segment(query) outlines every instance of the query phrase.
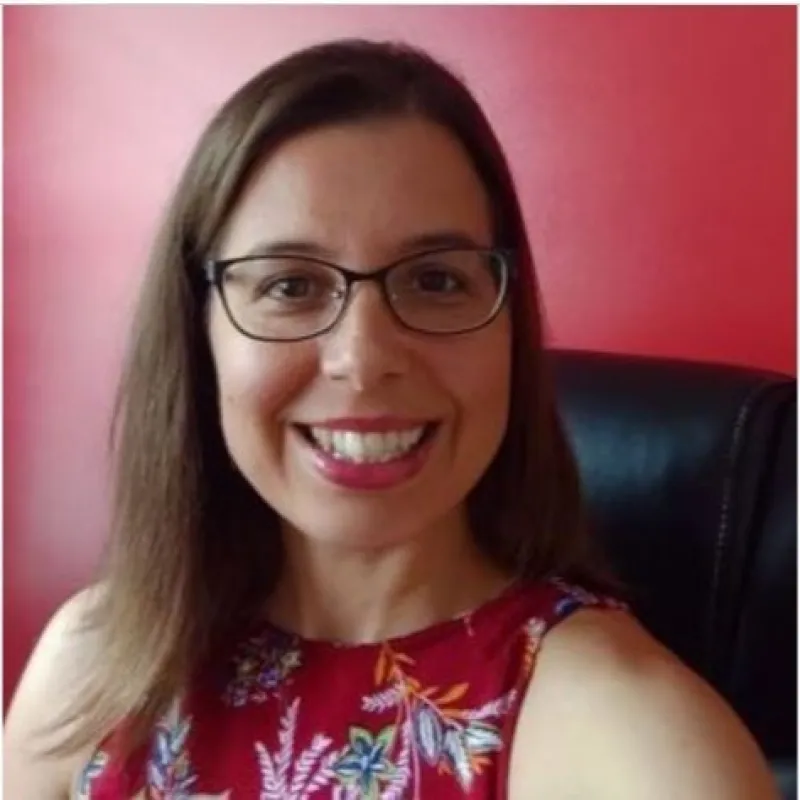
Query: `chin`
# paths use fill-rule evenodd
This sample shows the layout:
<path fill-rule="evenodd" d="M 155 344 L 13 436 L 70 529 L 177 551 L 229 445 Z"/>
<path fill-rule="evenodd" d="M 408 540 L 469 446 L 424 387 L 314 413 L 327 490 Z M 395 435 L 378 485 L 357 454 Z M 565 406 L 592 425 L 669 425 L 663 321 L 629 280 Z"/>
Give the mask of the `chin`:
<path fill-rule="evenodd" d="M 310 544 L 317 544 L 324 546 L 371 549 L 393 547 L 414 541 L 429 531 L 433 523 L 425 516 L 421 518 L 419 514 L 414 514 L 414 519 L 404 519 L 405 514 L 393 512 L 385 507 L 380 510 L 355 509 L 347 511 L 331 509 L 328 513 L 315 514 L 313 519 L 305 518 L 290 521 L 291 529 Z"/>

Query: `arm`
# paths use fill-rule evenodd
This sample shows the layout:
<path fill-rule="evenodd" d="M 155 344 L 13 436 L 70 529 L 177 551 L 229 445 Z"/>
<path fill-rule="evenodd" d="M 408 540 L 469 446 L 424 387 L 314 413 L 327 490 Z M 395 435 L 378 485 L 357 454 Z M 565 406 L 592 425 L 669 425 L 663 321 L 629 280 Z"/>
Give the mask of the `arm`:
<path fill-rule="evenodd" d="M 644 631 L 635 621 L 618 612 L 586 610 L 557 626 L 543 642 L 536 671 L 524 701 L 512 755 L 510 800 L 529 800 L 535 796 L 623 800 L 778 800 L 777 790 L 762 754 L 741 721 L 713 690 Z"/>
<path fill-rule="evenodd" d="M 68 756 L 45 756 L 40 749 L 48 743 L 58 713 L 73 696 L 79 682 L 77 672 L 87 660 L 87 639 L 79 630 L 83 614 L 92 595 L 92 590 L 86 590 L 65 603 L 54 615 L 43 632 L 21 678 L 6 718 L 3 742 L 3 797 L 9 800 L 67 800 L 77 771 L 89 753 L 83 752 Z"/>

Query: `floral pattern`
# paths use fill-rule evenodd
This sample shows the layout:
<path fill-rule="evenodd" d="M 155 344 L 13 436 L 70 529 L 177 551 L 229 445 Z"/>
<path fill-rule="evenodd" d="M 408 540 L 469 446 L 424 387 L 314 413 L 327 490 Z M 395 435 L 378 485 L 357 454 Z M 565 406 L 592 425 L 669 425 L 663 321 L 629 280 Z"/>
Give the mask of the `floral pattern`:
<path fill-rule="evenodd" d="M 90 790 L 93 783 L 98 776 L 102 774 L 109 761 L 108 754 L 102 750 L 97 750 L 83 769 L 78 779 L 77 788 L 77 800 L 90 800 Z"/>
<path fill-rule="evenodd" d="M 181 705 L 179 701 L 175 701 L 169 711 L 156 728 L 151 755 L 147 767 L 147 800 L 227 800 L 230 795 L 227 791 L 221 794 L 195 794 L 192 790 L 197 780 L 197 775 L 189 759 L 189 754 L 187 745 L 192 723 L 191 718 L 181 716 Z"/>
<path fill-rule="evenodd" d="M 371 799 L 379 797 L 380 783 L 390 781 L 398 770 L 388 756 L 394 739 L 395 727 L 391 725 L 385 727 L 376 735 L 362 728 L 354 726 L 350 728 L 350 741 L 346 751 L 337 761 L 334 768 L 336 776 L 341 784 L 358 790 L 362 797 Z"/>
<path fill-rule="evenodd" d="M 566 616 L 577 608 L 601 606 L 621 610 L 628 610 L 628 605 L 620 601 L 593 593 L 580 586 L 568 583 L 560 578 L 554 578 L 549 582 L 564 594 L 555 604 L 554 610 L 556 618 L 561 618 Z"/>
<path fill-rule="evenodd" d="M 297 755 L 294 751 L 294 744 L 300 701 L 297 697 L 282 718 L 279 733 L 279 751 L 271 755 L 263 743 L 256 742 L 255 747 L 261 778 L 261 793 L 258 800 L 301 800 L 310 796 L 331 783 L 334 778 L 333 765 L 339 756 L 338 752 L 328 752 L 331 742 L 329 737 L 319 734 L 314 737 L 310 745 Z"/>
<path fill-rule="evenodd" d="M 440 775 L 450 775 L 464 793 L 470 790 L 476 776 L 489 766 L 492 754 L 501 750 L 503 745 L 500 730 L 493 721 L 502 718 L 514 704 L 516 689 L 477 708 L 464 707 L 463 701 L 469 690 L 469 683 L 458 683 L 448 687 L 424 686 L 411 674 L 416 661 L 407 655 L 396 651 L 387 643 L 380 647 L 374 670 L 375 691 L 362 699 L 362 711 L 378 715 L 394 713 L 394 722 L 374 729 L 358 725 L 349 726 L 347 743 L 337 748 L 331 736 L 318 733 L 301 753 L 295 753 L 296 730 L 301 704 L 300 697 L 295 699 L 281 718 L 278 751 L 270 752 L 263 742 L 256 742 L 255 748 L 261 779 L 260 800 L 306 800 L 324 787 L 331 787 L 334 797 L 373 800 L 398 800 L 405 797 L 420 798 L 421 773 L 424 768 L 435 768 Z"/>
<path fill-rule="evenodd" d="M 382 753 L 397 748 L 401 755 L 405 749 L 409 751 L 410 763 L 404 770 L 398 770 L 393 789 L 405 789 L 407 785 L 418 795 L 422 767 L 435 767 L 439 773 L 452 775 L 464 792 L 470 791 L 474 778 L 490 763 L 490 754 L 503 748 L 499 728 L 487 720 L 502 717 L 513 703 L 514 690 L 478 709 L 463 708 L 462 702 L 469 690 L 469 683 L 463 682 L 446 687 L 424 686 L 411 673 L 415 665 L 414 659 L 394 650 L 389 643 L 382 645 L 375 666 L 376 692 L 364 698 L 362 708 L 367 711 L 381 712 L 394 708 L 397 713 L 395 724 L 381 731 Z M 395 771 L 382 769 L 380 777 L 393 778 Z M 399 747 L 397 743 L 397 731 L 401 731 Z"/>
<path fill-rule="evenodd" d="M 622 604 L 555 580 L 549 605 L 525 620 L 515 641 L 516 677 L 508 678 L 502 690 L 491 693 L 467 680 L 434 685 L 421 678 L 427 671 L 402 646 L 402 640 L 389 641 L 362 652 L 373 655 L 374 663 L 362 661 L 362 669 L 370 671 L 372 687 L 352 709 L 353 719 L 334 730 L 318 730 L 313 727 L 315 701 L 293 688 L 295 681 L 302 687 L 301 672 L 305 653 L 300 639 L 270 628 L 243 641 L 230 660 L 231 675 L 217 696 L 225 706 L 244 714 L 247 707 L 271 705 L 277 724 L 267 722 L 266 733 L 253 735 L 249 757 L 259 800 L 305 800 L 316 797 L 334 800 L 421 800 L 423 785 L 441 787 L 448 797 L 472 797 L 480 777 L 497 769 L 497 756 L 505 749 L 504 724 L 518 704 L 520 692 L 532 674 L 543 636 L 555 622 L 580 606 L 626 607 Z M 141 800 L 239 800 L 240 795 L 230 789 L 217 794 L 197 794 L 198 774 L 189 756 L 193 717 L 182 712 L 182 703 L 176 701 L 155 730 Z M 91 786 L 107 765 L 108 756 L 99 750 L 83 771 L 78 788 L 78 800 L 91 800 Z M 471 639 L 475 636 L 470 619 L 463 620 Z"/>
<path fill-rule="evenodd" d="M 234 666 L 235 676 L 225 689 L 223 700 L 228 704 L 234 707 L 242 706 L 250 702 L 263 703 L 273 696 L 277 688 L 287 682 L 291 673 L 301 665 L 301 650 L 297 638 L 278 631 L 268 630 L 245 641 L 240 652 L 234 656 Z"/>

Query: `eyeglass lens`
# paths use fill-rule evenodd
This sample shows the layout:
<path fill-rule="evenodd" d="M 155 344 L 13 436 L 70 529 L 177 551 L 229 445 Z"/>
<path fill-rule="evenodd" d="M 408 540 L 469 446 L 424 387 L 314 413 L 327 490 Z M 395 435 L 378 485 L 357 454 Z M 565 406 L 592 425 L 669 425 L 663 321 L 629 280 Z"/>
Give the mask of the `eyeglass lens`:
<path fill-rule="evenodd" d="M 234 323 L 247 334 L 258 338 L 288 340 L 311 336 L 332 326 L 341 314 L 348 295 L 347 279 L 336 267 L 302 257 L 286 256 L 270 256 L 240 261 L 229 265 L 223 274 L 222 289 L 224 300 Z M 465 331 L 481 326 L 495 313 L 505 288 L 505 274 L 495 253 L 484 251 L 453 250 L 422 255 L 397 263 L 384 276 L 385 295 L 393 311 L 405 326 L 422 332 L 441 333 Z"/>

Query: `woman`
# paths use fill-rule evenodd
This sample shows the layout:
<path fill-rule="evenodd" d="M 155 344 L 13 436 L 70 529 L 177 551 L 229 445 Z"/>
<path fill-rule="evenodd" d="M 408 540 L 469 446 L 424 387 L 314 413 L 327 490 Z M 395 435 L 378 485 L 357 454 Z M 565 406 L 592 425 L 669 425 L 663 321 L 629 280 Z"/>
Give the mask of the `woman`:
<path fill-rule="evenodd" d="M 225 104 L 203 135 L 178 187 L 152 255 L 119 397 L 114 433 L 118 468 L 107 579 L 68 602 L 49 624 L 22 679 L 6 728 L 6 789 L 8 798 L 361 798 L 703 798 L 767 798 L 775 795 L 764 761 L 743 726 L 713 692 L 647 635 L 613 599 L 586 533 L 574 463 L 558 421 L 546 367 L 532 260 L 513 184 L 499 145 L 482 112 L 461 82 L 423 53 L 406 47 L 347 41 L 302 51 L 256 76 Z"/>

